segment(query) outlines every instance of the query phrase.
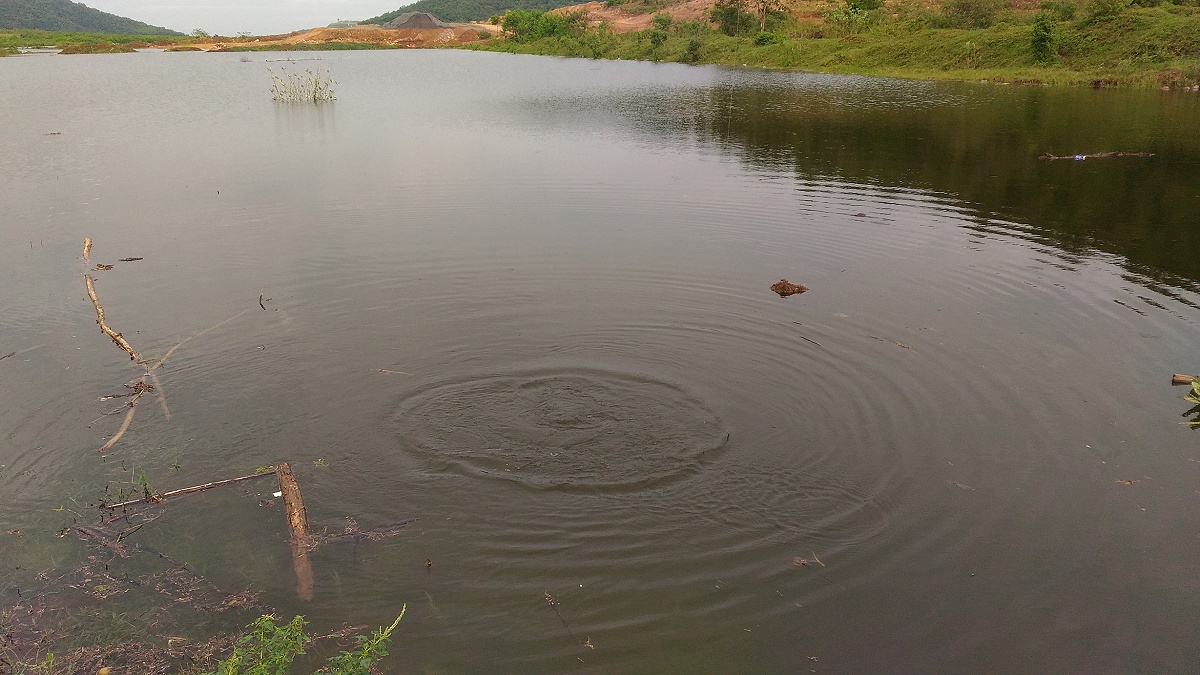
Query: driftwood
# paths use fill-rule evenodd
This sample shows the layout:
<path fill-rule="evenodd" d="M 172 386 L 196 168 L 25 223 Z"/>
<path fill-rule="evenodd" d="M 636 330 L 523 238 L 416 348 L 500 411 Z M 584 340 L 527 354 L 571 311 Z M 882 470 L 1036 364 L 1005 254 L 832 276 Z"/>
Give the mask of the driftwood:
<path fill-rule="evenodd" d="M 83 252 L 82 256 L 84 261 L 88 261 L 92 244 L 92 239 L 89 237 L 85 237 L 84 241 Z"/>
<path fill-rule="evenodd" d="M 396 523 L 368 530 L 354 530 L 335 534 L 321 535 L 312 537 L 317 544 L 342 543 L 364 539 L 375 541 L 398 534 L 408 525 L 416 521 L 415 517 Z"/>
<path fill-rule="evenodd" d="M 162 493 L 141 498 L 109 505 L 102 505 L 105 509 L 113 510 L 139 504 L 154 502 L 159 503 L 169 498 L 203 491 L 214 488 L 273 475 L 276 470 L 272 470 L 231 479 L 221 480 Z"/>
<path fill-rule="evenodd" d="M 1083 160 L 1097 158 L 1143 157 L 1152 157 L 1155 153 L 1143 152 L 1099 152 L 1101 153 L 1081 154 L 1062 156 L 1058 156 L 1048 153 L 1042 155 L 1038 158 L 1045 161 L 1062 160 Z"/>
<path fill-rule="evenodd" d="M 1197 381 L 1200 381 L 1200 377 L 1198 377 L 1180 374 L 1173 374 L 1171 382 L 1172 385 L 1189 385 Z"/>
<path fill-rule="evenodd" d="M 2 356 L 0 356 L 0 360 L 6 359 L 8 358 L 16 355 L 16 351 L 8 353 Z"/>
<path fill-rule="evenodd" d="M 306 512 L 299 487 L 288 462 L 280 462 L 275 471 L 284 500 L 287 518 L 291 532 L 291 543 L 294 568 L 297 579 L 297 595 L 302 600 L 312 600 L 314 580 L 312 567 L 308 557 L 310 549 Z"/>
<path fill-rule="evenodd" d="M 88 294 L 94 305 L 97 315 L 97 321 L 102 331 L 112 339 L 114 343 L 129 354 L 135 362 L 138 358 L 138 354 L 123 337 L 122 334 L 114 331 L 106 324 L 105 320 L 104 311 L 96 294 L 93 280 L 90 275 L 85 275 L 85 282 Z M 90 246 L 90 239 L 87 241 L 89 245 L 85 247 L 85 252 Z"/>
<path fill-rule="evenodd" d="M 120 537 L 109 533 L 99 528 L 81 525 L 76 525 L 74 528 L 79 534 L 86 538 L 96 542 L 112 551 L 121 558 L 127 558 L 129 554 L 127 549 L 120 542 Z"/>

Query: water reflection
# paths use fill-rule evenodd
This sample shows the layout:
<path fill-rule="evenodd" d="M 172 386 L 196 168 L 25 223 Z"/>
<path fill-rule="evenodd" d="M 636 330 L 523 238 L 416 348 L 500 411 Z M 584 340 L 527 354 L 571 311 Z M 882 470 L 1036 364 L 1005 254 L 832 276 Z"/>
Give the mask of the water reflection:
<path fill-rule="evenodd" d="M 274 106 L 275 134 L 277 140 L 284 143 L 300 143 L 307 142 L 326 143 L 336 137 L 337 131 L 336 103 L 315 104 L 278 103 Z"/>

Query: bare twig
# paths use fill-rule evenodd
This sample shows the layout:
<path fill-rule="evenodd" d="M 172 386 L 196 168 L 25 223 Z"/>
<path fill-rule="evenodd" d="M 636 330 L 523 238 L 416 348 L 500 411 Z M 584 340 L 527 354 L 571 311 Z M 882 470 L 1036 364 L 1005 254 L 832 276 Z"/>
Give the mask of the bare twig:
<path fill-rule="evenodd" d="M 93 240 L 89 237 L 85 237 L 84 241 L 83 252 L 83 260 L 88 262 Z"/>
<path fill-rule="evenodd" d="M 410 375 L 412 374 L 407 372 L 401 371 L 391 370 L 380 368 L 376 370 L 381 373 L 388 374 L 393 374 Z"/>
<path fill-rule="evenodd" d="M 90 275 L 85 275 L 85 282 L 88 294 L 94 305 L 97 315 L 97 321 L 102 331 L 112 339 L 114 343 L 129 354 L 135 362 L 138 358 L 138 354 L 123 337 L 122 334 L 114 331 L 106 324 L 105 320 L 104 311 L 96 294 L 93 280 Z"/>
<path fill-rule="evenodd" d="M 897 341 L 893 340 L 872 335 L 868 336 L 869 337 L 880 341 L 889 342 L 897 346 L 905 349 L 912 350 L 911 347 Z"/>
<path fill-rule="evenodd" d="M 16 351 L 8 353 L 2 356 L 0 356 L 0 360 L 6 359 L 8 358 L 16 355 Z"/>
<path fill-rule="evenodd" d="M 161 408 L 167 421 L 171 421 L 171 413 L 166 401 L 165 395 L 160 381 L 156 373 L 151 370 L 147 370 L 147 374 L 150 378 Z"/>
<path fill-rule="evenodd" d="M 267 476 L 275 475 L 276 471 L 272 470 L 231 479 L 226 479 L 180 489 L 115 504 L 104 505 L 103 508 L 113 510 L 139 504 L 153 502 L 161 502 L 169 498 L 202 491 L 222 486 L 250 480 Z"/>

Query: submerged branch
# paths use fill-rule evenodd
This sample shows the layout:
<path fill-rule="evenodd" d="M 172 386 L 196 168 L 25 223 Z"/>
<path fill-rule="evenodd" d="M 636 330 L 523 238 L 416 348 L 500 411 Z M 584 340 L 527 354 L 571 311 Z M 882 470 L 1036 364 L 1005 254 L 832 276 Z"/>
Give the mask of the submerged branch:
<path fill-rule="evenodd" d="M 275 469 L 231 479 L 226 479 L 180 489 L 166 492 L 137 499 L 109 505 L 104 505 L 103 508 L 113 510 L 133 505 L 153 502 L 159 503 L 169 498 L 202 491 L 218 487 L 268 476 L 275 475 Z"/>

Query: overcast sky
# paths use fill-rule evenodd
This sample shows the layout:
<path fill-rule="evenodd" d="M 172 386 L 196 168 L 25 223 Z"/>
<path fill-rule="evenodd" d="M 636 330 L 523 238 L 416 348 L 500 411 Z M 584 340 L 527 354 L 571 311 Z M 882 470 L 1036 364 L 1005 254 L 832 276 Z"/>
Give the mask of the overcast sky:
<path fill-rule="evenodd" d="M 326 25 L 338 19 L 359 20 L 373 17 L 411 3 L 416 0 L 124 0 L 82 0 L 83 4 L 110 13 L 186 33 L 198 28 L 214 34 L 233 35 L 239 32 L 248 32 L 256 34 L 275 34 Z"/>

